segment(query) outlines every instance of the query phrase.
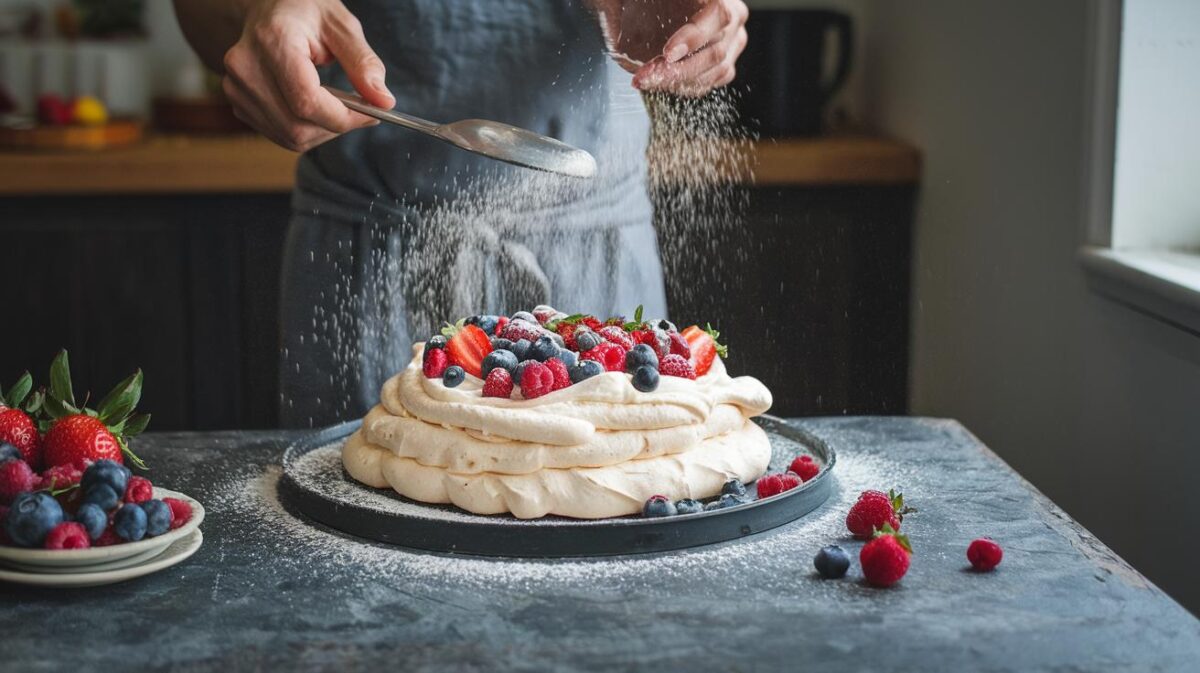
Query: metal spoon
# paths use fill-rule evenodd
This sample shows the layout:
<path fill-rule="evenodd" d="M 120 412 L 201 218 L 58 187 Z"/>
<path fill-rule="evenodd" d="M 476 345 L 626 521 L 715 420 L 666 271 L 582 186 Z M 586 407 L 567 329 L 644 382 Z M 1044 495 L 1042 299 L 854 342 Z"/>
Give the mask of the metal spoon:
<path fill-rule="evenodd" d="M 589 178 L 595 175 L 597 168 L 595 160 L 589 153 L 552 138 L 510 125 L 492 121 L 473 119 L 444 124 L 439 124 L 393 110 L 386 110 L 369 104 L 355 94 L 329 87 L 324 87 L 350 109 L 383 121 L 395 124 L 433 136 L 469 151 L 517 165 L 574 177 Z"/>

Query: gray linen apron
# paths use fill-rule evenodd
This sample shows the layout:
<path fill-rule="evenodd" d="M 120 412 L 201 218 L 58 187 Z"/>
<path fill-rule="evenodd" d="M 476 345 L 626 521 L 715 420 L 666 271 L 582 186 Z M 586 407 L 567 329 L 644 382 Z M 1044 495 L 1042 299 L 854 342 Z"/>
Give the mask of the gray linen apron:
<path fill-rule="evenodd" d="M 347 5 L 362 22 L 368 41 L 387 65 L 387 83 L 401 110 L 441 122 L 476 117 L 506 122 L 559 138 L 594 153 L 601 171 L 597 179 L 582 181 L 528 171 L 476 156 L 410 131 L 387 125 L 356 131 L 308 152 L 300 161 L 284 260 L 282 300 L 281 421 L 286 427 L 311 427 L 359 417 L 377 401 L 381 383 L 408 363 L 412 341 L 426 339 L 441 322 L 476 313 L 509 313 L 545 302 L 567 311 L 626 316 L 641 303 L 649 316 L 666 316 L 665 293 L 645 181 L 649 118 L 629 76 L 608 59 L 596 20 L 578 0 L 348 0 Z M 349 89 L 345 75 L 335 66 L 322 75 L 326 82 Z"/>

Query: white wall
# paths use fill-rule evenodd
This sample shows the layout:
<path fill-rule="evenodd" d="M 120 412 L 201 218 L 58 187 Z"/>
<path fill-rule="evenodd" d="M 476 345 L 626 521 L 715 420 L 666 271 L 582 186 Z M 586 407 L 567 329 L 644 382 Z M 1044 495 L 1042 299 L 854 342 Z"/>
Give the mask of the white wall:
<path fill-rule="evenodd" d="M 1193 496 L 1200 459 L 1200 339 L 1090 293 L 1076 255 L 1084 230 L 1082 219 L 1087 17 L 1086 0 L 1012 0 L 1002 3 L 908 0 L 872 3 L 869 21 L 872 41 L 866 74 L 867 114 L 882 130 L 915 143 L 925 152 L 924 174 L 917 219 L 912 374 L 913 413 L 957 418 L 1024 475 L 1133 564 L 1192 609 L 1200 611 L 1200 584 L 1193 576 L 1199 545 L 1189 523 L 1200 519 L 1200 502 Z"/>

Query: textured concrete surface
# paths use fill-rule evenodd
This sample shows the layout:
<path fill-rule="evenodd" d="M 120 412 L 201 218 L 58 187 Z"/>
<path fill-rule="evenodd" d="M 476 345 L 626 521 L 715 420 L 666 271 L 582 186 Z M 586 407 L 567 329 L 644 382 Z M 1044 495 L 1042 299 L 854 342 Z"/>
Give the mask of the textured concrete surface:
<path fill-rule="evenodd" d="M 700 552 L 679 552 L 627 562 L 556 561 L 543 566 L 437 557 L 367 545 L 299 525 L 261 526 L 228 485 L 240 479 L 259 479 L 277 462 L 289 435 L 279 433 L 149 434 L 137 449 L 153 467 L 152 478 L 210 504 L 203 548 L 184 565 L 132 582 L 101 588 L 63 591 L 0 585 L 0 671 L 84 670 L 430 670 L 605 670 L 780 671 L 784 670 L 1193 671 L 1200 656 L 1200 622 L 1048 501 L 956 423 L 913 418 L 844 418 L 804 420 L 800 425 L 829 441 L 849 470 L 855 461 L 890 466 L 921 510 L 904 524 L 918 550 L 911 571 L 897 587 L 878 591 L 854 579 L 823 581 L 812 575 L 811 554 L 821 545 L 838 541 L 855 554 L 859 546 L 835 530 L 843 511 L 813 512 L 825 525 L 799 521 L 763 535 Z M 964 549 L 971 538 L 988 533 L 1005 542 L 1006 557 L 998 572 L 982 575 L 965 570 Z M 823 507 L 844 510 L 847 492 Z"/>

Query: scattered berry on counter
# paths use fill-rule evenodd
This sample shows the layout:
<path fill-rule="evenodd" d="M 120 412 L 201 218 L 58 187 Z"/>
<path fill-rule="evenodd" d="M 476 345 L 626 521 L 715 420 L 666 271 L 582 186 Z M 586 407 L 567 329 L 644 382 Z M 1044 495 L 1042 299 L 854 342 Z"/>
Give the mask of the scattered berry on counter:
<path fill-rule="evenodd" d="M 423 363 L 422 367 L 423 373 L 426 378 L 438 378 L 442 376 L 449 363 L 449 357 L 446 350 L 442 349 L 426 349 L 423 356 Z"/>
<path fill-rule="evenodd" d="M 120 502 L 122 496 L 112 489 L 112 487 L 106 484 L 95 484 L 86 489 L 83 496 L 82 504 L 93 504 L 105 511 L 109 511 L 116 507 Z"/>
<path fill-rule="evenodd" d="M 781 487 L 783 492 L 793 489 L 801 485 L 803 481 L 799 476 L 791 472 L 786 472 L 779 475 Z"/>
<path fill-rule="evenodd" d="M 659 385 L 660 381 L 659 372 L 651 366 L 647 365 L 642 365 L 633 372 L 631 379 L 631 383 L 636 390 L 647 393 L 655 391 Z"/>
<path fill-rule="evenodd" d="M 153 487 L 149 479 L 138 476 L 133 476 L 129 480 L 123 499 L 125 503 L 140 504 L 150 500 L 153 496 Z"/>
<path fill-rule="evenodd" d="M 454 388 L 461 384 L 465 379 L 465 371 L 460 367 L 456 365 L 452 365 L 447 367 L 443 374 L 443 384 L 449 388 Z"/>
<path fill-rule="evenodd" d="M 892 491 L 887 494 L 878 491 L 870 490 L 863 492 L 847 514 L 846 523 L 848 530 L 858 539 L 870 539 L 874 532 L 885 524 L 894 530 L 899 530 L 904 514 L 914 511 L 904 506 L 903 496 Z"/>
<path fill-rule="evenodd" d="M 756 485 L 757 497 L 760 499 L 768 498 L 783 492 L 783 483 L 780 474 L 765 474 L 757 480 Z"/>
<path fill-rule="evenodd" d="M 680 356 L 675 354 L 669 354 L 661 360 L 659 370 L 662 375 L 671 376 L 695 380 L 697 376 L 692 364 L 687 360 Z"/>
<path fill-rule="evenodd" d="M 653 348 L 645 344 L 638 344 L 627 352 L 625 363 L 626 371 L 630 373 L 636 371 L 639 367 L 646 366 L 650 367 L 657 371 L 659 364 L 659 359 Z"/>
<path fill-rule="evenodd" d="M 709 325 L 704 329 L 694 325 L 682 331 L 682 336 L 688 341 L 691 352 L 690 362 L 697 376 L 703 376 L 709 371 L 713 362 L 718 356 L 722 358 L 727 357 L 727 347 L 718 343 L 719 333 Z"/>
<path fill-rule="evenodd" d="M 577 332 L 575 339 L 577 350 L 581 353 L 585 353 L 605 342 L 604 338 L 595 332 L 590 330 Z"/>
<path fill-rule="evenodd" d="M 989 538 L 980 538 L 971 542 L 967 550 L 967 558 L 974 569 L 978 571 L 990 571 L 1000 564 L 1003 557 L 1003 550 L 995 541 Z"/>
<path fill-rule="evenodd" d="M 36 477 L 28 463 L 19 459 L 15 460 L 9 459 L 0 464 L 0 505 L 10 505 L 20 494 L 34 490 Z"/>
<path fill-rule="evenodd" d="M 57 550 L 70 549 L 86 549 L 91 547 L 91 539 L 86 529 L 81 523 L 68 521 L 64 521 L 52 529 L 45 538 L 43 546 L 47 549 Z"/>
<path fill-rule="evenodd" d="M 531 361 L 522 373 L 520 388 L 522 396 L 526 399 L 534 399 L 542 396 L 552 391 L 555 383 L 554 376 L 551 369 L 541 362 Z"/>
<path fill-rule="evenodd" d="M 882 528 L 876 532 L 873 538 L 860 550 L 860 564 L 864 576 L 869 583 L 879 587 L 888 587 L 899 581 L 906 573 L 909 567 L 912 549 L 907 537 L 897 532 L 889 524 L 884 524 Z"/>
<path fill-rule="evenodd" d="M 523 362 L 529 359 L 528 353 L 532 343 L 526 339 L 521 339 L 512 343 L 512 347 L 509 350 L 517 356 L 519 362 Z"/>
<path fill-rule="evenodd" d="M 434 349 L 441 349 L 443 350 L 447 347 L 448 341 L 446 337 L 442 335 L 434 335 L 427 340 L 425 344 L 425 350 Z"/>
<path fill-rule="evenodd" d="M 633 348 L 634 342 L 628 333 L 622 328 L 618 326 L 605 326 L 596 332 L 607 341 L 620 346 L 623 350 L 628 351 Z"/>
<path fill-rule="evenodd" d="M 94 504 L 88 503 L 80 506 L 76 512 L 74 520 L 82 525 L 87 530 L 90 540 L 97 540 L 108 526 L 108 517 L 104 510 Z"/>
<path fill-rule="evenodd" d="M 677 512 L 674 503 L 664 495 L 653 495 L 645 503 L 643 509 L 643 516 L 649 518 L 654 518 L 674 516 Z"/>
<path fill-rule="evenodd" d="M 476 325 L 465 325 L 459 326 L 449 326 L 444 329 L 444 333 L 449 337 L 446 349 L 449 359 L 449 364 L 457 365 L 463 368 L 465 372 L 482 379 L 482 362 L 484 357 L 491 352 L 491 343 L 487 334 Z"/>
<path fill-rule="evenodd" d="M 681 356 L 686 360 L 691 360 L 691 348 L 687 339 L 677 332 L 672 331 L 667 333 L 669 341 L 669 353 Z"/>
<path fill-rule="evenodd" d="M 851 561 L 847 552 L 837 545 L 831 545 L 821 548 L 813 559 L 814 567 L 823 579 L 838 579 L 845 576 L 849 568 Z"/>
<path fill-rule="evenodd" d="M 170 529 L 176 529 L 187 523 L 192 518 L 192 509 L 190 504 L 183 500 L 175 498 L 164 498 L 163 501 L 170 507 L 172 514 Z"/>
<path fill-rule="evenodd" d="M 511 374 L 507 370 L 498 368 L 491 371 L 485 381 L 483 386 L 482 395 L 485 397 L 499 397 L 506 398 L 510 397 L 513 390 L 513 379 Z"/>
<path fill-rule="evenodd" d="M 545 363 L 545 367 L 550 370 L 553 376 L 553 381 L 552 390 L 559 390 L 570 386 L 571 382 L 567 366 L 564 362 L 557 357 L 549 359 Z"/>
<path fill-rule="evenodd" d="M 606 371 L 614 371 L 619 372 L 624 371 L 626 353 L 621 346 L 609 342 L 605 342 L 580 355 L 582 359 L 592 360 L 600 363 Z"/>
<path fill-rule="evenodd" d="M 41 547 L 50 531 L 63 522 L 65 517 L 62 507 L 48 492 L 25 492 L 15 498 L 5 518 L 5 529 L 11 541 L 18 546 L 27 547 Z"/>
<path fill-rule="evenodd" d="M 543 362 L 557 355 L 559 351 L 557 344 L 549 336 L 543 335 L 537 338 L 532 344 L 528 354 L 529 358 L 539 362 Z"/>
<path fill-rule="evenodd" d="M 24 457 L 20 450 L 15 446 L 7 442 L 0 442 L 0 463 L 9 460 L 24 460 Z"/>
<path fill-rule="evenodd" d="M 807 482 L 818 474 L 820 470 L 819 466 L 810 455 L 801 455 L 792 461 L 789 467 L 789 471 L 798 475 L 803 481 Z"/>
<path fill-rule="evenodd" d="M 130 503 L 122 506 L 115 514 L 113 520 L 113 528 L 118 537 L 129 542 L 139 541 L 145 537 L 147 530 L 147 516 L 145 512 L 139 505 Z"/>
<path fill-rule="evenodd" d="M 104 484 L 110 486 L 115 493 L 124 494 L 131 477 L 131 471 L 120 463 L 110 460 L 99 460 L 89 466 L 84 471 L 79 485 L 85 492 L 97 484 Z"/>
<path fill-rule="evenodd" d="M 574 366 L 569 369 L 569 374 L 573 384 L 577 384 L 589 378 L 600 375 L 604 372 L 603 366 L 598 362 L 588 359 L 582 359 Z"/>
<path fill-rule="evenodd" d="M 676 512 L 681 515 L 699 513 L 704 511 L 704 505 L 696 499 L 681 499 L 675 503 Z"/>
<path fill-rule="evenodd" d="M 483 359 L 481 367 L 482 375 L 485 379 L 491 371 L 496 368 L 502 368 L 508 370 L 511 374 L 518 364 L 518 360 L 515 354 L 507 350 L 494 350 Z"/>
<path fill-rule="evenodd" d="M 724 483 L 721 490 L 721 494 L 729 494 L 740 497 L 744 497 L 747 491 L 745 486 L 739 479 L 732 479 Z"/>
<path fill-rule="evenodd" d="M 161 500 L 151 499 L 139 504 L 145 514 L 147 523 L 146 536 L 155 537 L 166 533 L 170 528 L 172 513 L 171 507 Z"/>

